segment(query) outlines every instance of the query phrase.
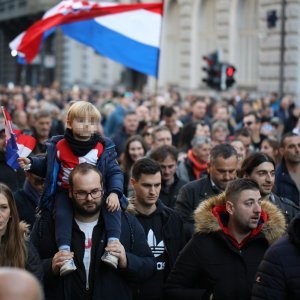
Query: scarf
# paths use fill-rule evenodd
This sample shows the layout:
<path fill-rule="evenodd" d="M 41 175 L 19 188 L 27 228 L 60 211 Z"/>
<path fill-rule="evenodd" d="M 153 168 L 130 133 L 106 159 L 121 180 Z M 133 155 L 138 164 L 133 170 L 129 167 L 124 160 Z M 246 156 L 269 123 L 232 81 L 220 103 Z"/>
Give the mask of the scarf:
<path fill-rule="evenodd" d="M 94 133 L 88 141 L 79 141 L 74 138 L 73 134 L 71 129 L 67 128 L 65 132 L 64 138 L 65 138 L 68 144 L 72 151 L 77 157 L 81 157 L 84 156 L 97 145 L 98 142 L 103 144 L 104 147 L 104 141 L 99 133 Z"/>
<path fill-rule="evenodd" d="M 198 179 L 199 179 L 201 175 L 201 173 L 206 171 L 208 166 L 207 163 L 201 164 L 203 163 L 198 162 L 196 158 L 193 154 L 192 150 L 190 149 L 187 154 L 187 158 L 192 162 L 192 169 L 194 174 L 197 180 Z"/>

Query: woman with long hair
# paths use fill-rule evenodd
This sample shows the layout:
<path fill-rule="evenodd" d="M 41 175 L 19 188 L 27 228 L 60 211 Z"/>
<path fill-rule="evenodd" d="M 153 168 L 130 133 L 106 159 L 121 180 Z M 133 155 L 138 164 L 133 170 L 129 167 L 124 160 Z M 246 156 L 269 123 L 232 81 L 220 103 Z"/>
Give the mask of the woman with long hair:
<path fill-rule="evenodd" d="M 28 225 L 22 221 L 20 222 L 14 198 L 10 189 L 4 184 L 0 182 L 0 267 L 13 267 L 25 269 L 32 273 L 40 280 L 42 280 L 42 266 L 37 253 L 35 249 L 29 240 L 28 233 L 29 235 Z"/>
<path fill-rule="evenodd" d="M 127 196 L 131 196 L 129 195 L 130 191 L 129 180 L 131 176 L 131 169 L 134 162 L 141 158 L 145 156 L 147 149 L 146 144 L 143 138 L 139 135 L 135 135 L 128 138 L 128 139 L 125 146 L 125 149 L 121 164 L 121 168 L 124 174 L 124 194 Z"/>

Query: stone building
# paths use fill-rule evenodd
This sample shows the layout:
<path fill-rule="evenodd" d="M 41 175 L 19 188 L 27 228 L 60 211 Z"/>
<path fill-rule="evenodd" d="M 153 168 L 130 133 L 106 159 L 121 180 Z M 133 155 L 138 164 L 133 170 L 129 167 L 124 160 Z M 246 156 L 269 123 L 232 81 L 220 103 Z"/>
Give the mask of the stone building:
<path fill-rule="evenodd" d="M 176 86 L 180 91 L 185 92 L 210 93 L 202 80 L 205 75 L 202 69 L 206 62 L 201 58 L 217 49 L 221 55 L 221 60 L 233 64 L 237 68 L 236 79 L 236 88 L 242 88 L 256 94 L 261 95 L 274 91 L 284 94 L 290 93 L 300 97 L 300 68 L 298 63 L 300 56 L 300 23 L 300 0 L 164 0 L 164 18 L 162 32 L 159 79 L 148 78 L 98 55 L 91 49 L 65 38 L 58 33 L 52 38 L 52 43 L 48 48 L 52 50 L 41 55 L 30 68 L 33 74 L 43 60 L 43 66 L 39 68 L 40 76 L 34 75 L 28 76 L 36 81 L 51 75 L 61 81 L 65 87 L 74 84 L 96 87 L 103 89 L 120 84 L 127 86 L 144 83 L 152 90 L 156 85 L 161 89 L 168 85 Z M 23 0 L 0 0 L 0 83 L 5 83 L 16 80 L 19 71 L 18 80 L 26 79 L 26 74 L 22 73 L 10 55 L 7 44 L 17 26 L 20 31 L 26 29 L 25 25 L 39 18 L 43 12 L 59 1 Z M 155 0 L 145 1 L 124 0 L 119 2 L 127 3 L 132 2 L 159 2 Z M 47 75 L 41 75 L 41 71 L 48 71 Z M 21 19 L 23 26 L 18 27 Z"/>
<path fill-rule="evenodd" d="M 206 89 L 201 79 L 205 76 L 202 68 L 205 63 L 202 56 L 218 49 L 222 54 L 222 60 L 235 65 L 237 69 L 237 87 L 252 91 L 262 95 L 272 91 L 295 94 L 299 99 L 300 93 L 300 68 L 298 63 L 300 54 L 300 34 L 300 0 L 294 0 L 170 0 L 165 2 L 165 19 L 162 45 L 163 47 L 160 65 L 160 85 L 174 84 L 185 90 L 199 90 Z M 282 13 L 284 22 L 282 23 Z"/>

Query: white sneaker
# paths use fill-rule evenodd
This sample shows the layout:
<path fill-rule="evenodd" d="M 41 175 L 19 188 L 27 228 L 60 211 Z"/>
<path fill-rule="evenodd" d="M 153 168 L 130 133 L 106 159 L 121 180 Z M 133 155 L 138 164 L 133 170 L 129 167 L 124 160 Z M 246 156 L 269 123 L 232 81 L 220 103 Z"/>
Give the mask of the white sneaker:
<path fill-rule="evenodd" d="M 78 268 L 76 267 L 73 259 L 68 259 L 70 260 L 66 260 L 64 264 L 60 269 L 60 276 L 65 276 L 74 271 Z"/>
<path fill-rule="evenodd" d="M 118 257 L 117 257 L 113 255 L 109 252 L 105 251 L 102 257 L 101 256 L 101 260 L 107 264 L 108 265 L 116 269 L 118 265 Z"/>

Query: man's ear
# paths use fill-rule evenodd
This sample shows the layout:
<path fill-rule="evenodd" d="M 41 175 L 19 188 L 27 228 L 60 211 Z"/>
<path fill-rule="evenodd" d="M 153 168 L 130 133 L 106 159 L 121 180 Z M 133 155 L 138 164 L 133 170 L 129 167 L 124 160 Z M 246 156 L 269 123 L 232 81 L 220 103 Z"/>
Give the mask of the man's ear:
<path fill-rule="evenodd" d="M 135 182 L 136 184 L 136 180 L 135 179 L 131 177 L 130 180 L 130 184 L 133 189 Z"/>
<path fill-rule="evenodd" d="M 69 198 L 72 199 L 72 188 L 70 186 L 68 191 L 69 195 Z"/>
<path fill-rule="evenodd" d="M 234 210 L 234 206 L 232 202 L 230 201 L 226 201 L 225 207 L 226 205 L 226 210 L 231 216 L 233 214 Z"/>

